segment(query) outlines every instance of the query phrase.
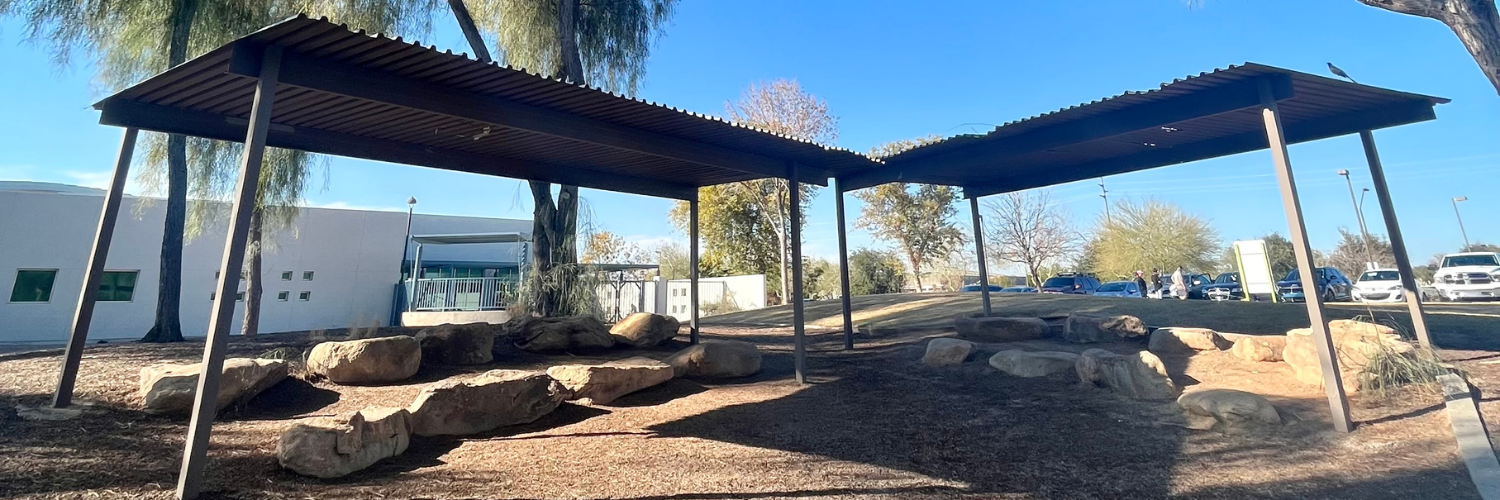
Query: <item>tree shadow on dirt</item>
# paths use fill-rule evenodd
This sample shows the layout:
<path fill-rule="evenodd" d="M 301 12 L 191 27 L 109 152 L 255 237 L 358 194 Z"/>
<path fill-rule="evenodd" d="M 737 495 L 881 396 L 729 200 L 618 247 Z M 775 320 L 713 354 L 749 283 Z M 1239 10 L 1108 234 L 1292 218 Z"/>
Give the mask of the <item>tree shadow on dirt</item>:
<path fill-rule="evenodd" d="M 220 415 L 220 420 L 232 419 L 237 420 L 283 420 L 314 412 L 328 407 L 338 402 L 340 398 L 340 392 L 318 387 L 300 378 L 290 377 L 269 388 L 241 407 L 227 410 Z"/>

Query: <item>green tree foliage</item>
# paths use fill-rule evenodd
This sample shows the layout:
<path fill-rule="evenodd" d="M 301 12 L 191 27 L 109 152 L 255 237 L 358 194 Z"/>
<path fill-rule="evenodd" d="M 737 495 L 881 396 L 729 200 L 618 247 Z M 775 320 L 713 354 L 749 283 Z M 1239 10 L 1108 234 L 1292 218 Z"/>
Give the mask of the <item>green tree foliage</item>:
<path fill-rule="evenodd" d="M 1273 279 L 1279 279 L 1297 267 L 1294 251 L 1291 242 L 1276 231 L 1265 235 L 1260 238 L 1265 244 L 1267 260 Z M 1239 271 L 1236 253 L 1232 244 L 1225 246 L 1224 253 L 1220 263 L 1219 272 Z"/>
<path fill-rule="evenodd" d="M 828 260 L 819 258 L 804 258 L 804 295 L 810 300 L 824 300 L 838 297 L 841 285 L 840 283 L 838 267 Z"/>
<path fill-rule="evenodd" d="M 892 252 L 860 248 L 849 255 L 851 296 L 894 293 L 901 292 L 906 279 L 903 267 L 899 257 Z"/>
<path fill-rule="evenodd" d="M 690 262 L 688 252 L 683 246 L 675 243 L 664 243 L 654 248 L 651 253 L 655 255 L 656 261 L 659 267 L 659 274 L 669 280 L 690 278 Z M 712 276 L 700 270 L 702 276 Z"/>
<path fill-rule="evenodd" d="M 876 238 L 894 243 L 909 265 L 918 290 L 924 290 L 922 277 L 925 271 L 934 261 L 950 254 L 964 241 L 964 233 L 955 223 L 957 192 L 951 187 L 926 184 L 890 183 L 855 192 L 855 196 L 865 203 L 855 227 L 868 228 Z"/>
<path fill-rule="evenodd" d="M 1220 248 L 1219 238 L 1206 219 L 1185 212 L 1174 204 L 1157 200 L 1134 201 L 1120 200 L 1114 204 L 1112 218 L 1099 221 L 1089 247 L 1097 266 L 1092 270 L 1102 277 L 1133 276 L 1135 271 L 1159 268 L 1166 272 L 1180 266 L 1189 271 L 1210 271 L 1214 269 Z"/>
<path fill-rule="evenodd" d="M 96 80 L 102 90 L 110 93 L 295 13 L 329 16 L 365 29 L 385 32 L 398 31 L 410 34 L 426 30 L 431 0 L 397 2 L 377 0 L 354 3 L 337 0 L 269 0 L 210 2 L 199 0 L 0 0 L 0 16 L 14 16 L 25 21 L 27 39 L 49 45 L 59 66 L 71 64 L 80 51 L 96 71 Z M 219 166 L 234 165 L 235 149 L 204 139 L 192 139 L 179 135 L 146 134 L 142 142 L 145 167 L 140 179 L 158 192 L 165 191 L 166 206 L 155 324 L 142 341 L 182 341 L 179 315 L 182 249 L 185 236 L 203 224 L 188 225 L 188 198 L 190 190 L 209 200 L 218 189 L 204 184 L 227 176 Z M 288 175 L 312 171 L 307 154 L 268 154 L 267 160 L 279 163 L 262 173 L 271 177 L 269 188 L 286 188 L 270 197 L 300 199 L 301 181 L 293 185 L 278 183 Z M 209 220 L 200 214 L 196 220 Z M 278 162 L 301 162 L 283 165 Z"/>
<path fill-rule="evenodd" d="M 699 190 L 700 229 L 707 242 L 703 263 L 716 262 L 734 274 L 765 274 L 768 280 L 780 283 L 780 291 L 775 296 L 783 300 L 790 295 L 789 253 L 791 210 L 790 184 L 786 179 L 763 179 L 707 187 Z M 803 90 L 795 80 L 774 80 L 750 85 L 735 102 L 726 103 L 727 115 L 736 122 L 780 135 L 827 144 L 837 140 L 837 118 L 829 114 L 827 102 Z M 674 224 L 685 232 L 689 231 L 689 206 L 687 202 L 678 202 L 669 214 Z M 801 183 L 796 198 L 804 223 L 807 206 L 816 194 L 814 186 Z"/>
<path fill-rule="evenodd" d="M 1327 255 L 1329 265 L 1338 269 L 1348 276 L 1355 277 L 1363 273 L 1366 262 L 1375 262 L 1378 267 L 1395 267 L 1395 259 L 1390 242 L 1385 238 L 1379 235 L 1370 235 L 1369 241 L 1362 241 L 1361 234 L 1340 226 L 1340 240 L 1333 251 Z"/>

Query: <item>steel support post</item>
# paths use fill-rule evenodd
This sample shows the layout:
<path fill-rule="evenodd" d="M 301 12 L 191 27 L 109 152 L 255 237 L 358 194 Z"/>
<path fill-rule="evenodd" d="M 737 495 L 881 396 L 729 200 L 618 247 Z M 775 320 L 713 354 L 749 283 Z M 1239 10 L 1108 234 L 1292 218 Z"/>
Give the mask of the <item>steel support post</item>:
<path fill-rule="evenodd" d="M 267 48 L 262 60 L 247 132 L 229 229 L 209 326 L 177 490 L 178 497 L 183 500 L 194 500 L 201 492 L 203 471 L 208 462 L 207 451 L 211 434 L 211 427 L 218 411 L 217 401 L 222 368 L 236 305 L 235 298 L 239 283 L 251 217 L 255 207 L 257 191 L 275 95 L 282 50 L 278 45 Z"/>
<path fill-rule="evenodd" d="M 699 262 L 699 239 L 700 235 L 699 218 L 699 201 L 696 194 L 690 202 L 690 253 L 689 257 L 690 263 L 690 289 L 689 297 L 691 305 L 690 332 L 690 342 L 696 345 L 699 341 L 699 317 L 700 313 L 699 302 L 699 281 L 700 277 Z"/>
<path fill-rule="evenodd" d="M 1372 131 L 1364 131 L 1359 133 L 1371 175 L 1371 179 L 1383 217 L 1400 277 L 1405 298 L 1417 338 L 1422 346 L 1433 347 L 1427 325 L 1420 289 L 1417 285 L 1403 236 L 1400 229 L 1373 135 Z"/>
<path fill-rule="evenodd" d="M 980 287 L 984 316 L 989 317 L 992 313 L 991 300 L 984 247 L 983 229 L 978 197 L 969 197 L 970 203 L 975 245 L 978 264 Z"/>
<path fill-rule="evenodd" d="M 1290 237 L 1297 262 L 1315 346 L 1323 374 L 1323 382 L 1336 430 L 1345 433 L 1352 431 L 1352 424 L 1334 347 L 1325 318 L 1321 296 L 1316 290 L 1315 269 L 1303 219 L 1279 111 L 1268 80 L 1260 80 L 1260 91 L 1262 106 L 1262 115 L 1288 221 Z"/>
<path fill-rule="evenodd" d="M 53 400 L 53 408 L 64 408 L 70 406 L 73 391 L 83 351 L 87 343 L 87 338 L 97 297 L 121 203 L 139 130 L 132 128 L 126 128 L 111 181 L 103 205 L 94 243 L 85 273 L 71 332 L 65 351 L 64 360 Z"/>
<path fill-rule="evenodd" d="M 800 173 L 797 163 L 788 162 L 788 198 L 790 221 L 790 265 L 792 273 L 792 296 L 788 298 L 792 303 L 794 336 L 794 365 L 796 382 L 802 384 L 806 382 L 805 374 L 806 352 L 804 319 L 803 282 L 801 240 Z"/>
<path fill-rule="evenodd" d="M 837 236 L 838 240 L 841 287 L 841 295 L 844 335 L 844 348 L 851 351 L 854 347 L 853 334 L 849 265 L 846 235 L 846 224 L 844 206 L 844 193 L 839 182 L 835 180 L 833 191 L 836 197 Z"/>

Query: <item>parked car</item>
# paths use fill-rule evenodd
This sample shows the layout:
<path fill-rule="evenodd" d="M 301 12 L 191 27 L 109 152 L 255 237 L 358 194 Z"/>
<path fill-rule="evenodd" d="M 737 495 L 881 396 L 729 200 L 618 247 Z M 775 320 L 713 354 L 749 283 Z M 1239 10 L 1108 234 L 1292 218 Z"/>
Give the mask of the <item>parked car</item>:
<path fill-rule="evenodd" d="M 1134 297 L 1138 298 L 1143 296 L 1143 292 L 1137 285 L 1135 281 L 1132 280 L 1128 281 L 1118 281 L 1101 284 L 1092 295 L 1098 296 L 1121 297 Z"/>
<path fill-rule="evenodd" d="M 1404 294 L 1398 269 L 1377 269 L 1367 271 L 1360 276 L 1354 286 L 1351 293 L 1353 300 L 1361 302 L 1404 302 Z"/>
<path fill-rule="evenodd" d="M 984 288 L 978 284 L 972 284 L 961 287 L 960 292 L 979 292 Z M 998 285 L 988 285 L 988 287 L 990 292 L 999 292 L 1004 291 L 1004 288 Z"/>
<path fill-rule="evenodd" d="M 1091 276 L 1075 273 L 1061 273 L 1045 281 L 1040 288 L 1041 293 L 1075 294 L 1090 295 L 1100 286 L 1099 280 Z"/>
<path fill-rule="evenodd" d="M 1220 274 L 1210 283 L 1199 288 L 1199 292 L 1205 299 L 1216 301 L 1241 300 L 1244 298 L 1244 292 L 1240 280 L 1239 272 L 1227 272 Z"/>
<path fill-rule="evenodd" d="M 1013 287 L 1007 287 L 1000 290 L 1003 293 L 1038 293 L 1039 291 L 1036 287 L 1024 286 L 1017 286 Z"/>
<path fill-rule="evenodd" d="M 1471 299 L 1491 299 L 1500 297 L 1500 253 L 1482 252 L 1469 252 L 1445 255 L 1438 270 L 1434 273 L 1434 285 L 1443 299 L 1456 301 Z"/>
<path fill-rule="evenodd" d="M 1214 282 L 1214 277 L 1206 274 L 1184 273 L 1184 280 L 1188 290 L 1188 299 L 1205 300 L 1208 298 L 1202 288 Z"/>
<path fill-rule="evenodd" d="M 1329 267 L 1315 268 L 1314 274 L 1316 282 L 1313 291 L 1319 295 L 1325 303 L 1350 299 L 1353 283 L 1337 269 Z M 1277 293 L 1281 301 L 1294 302 L 1306 301 L 1305 291 L 1298 269 L 1293 269 L 1281 280 L 1277 282 Z"/>

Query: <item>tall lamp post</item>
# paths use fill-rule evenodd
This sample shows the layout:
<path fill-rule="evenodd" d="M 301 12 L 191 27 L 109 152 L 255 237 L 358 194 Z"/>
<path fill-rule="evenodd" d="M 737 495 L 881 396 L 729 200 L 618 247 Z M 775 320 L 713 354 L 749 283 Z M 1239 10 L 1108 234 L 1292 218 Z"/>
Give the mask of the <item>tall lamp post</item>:
<path fill-rule="evenodd" d="M 403 252 L 401 264 L 404 270 L 409 270 L 408 279 L 412 280 L 411 292 L 407 295 L 406 299 L 409 307 L 410 302 L 415 291 L 415 269 L 408 268 L 407 261 L 408 249 L 411 244 L 412 230 L 411 232 L 414 207 L 417 202 L 416 198 L 413 196 L 407 200 L 408 210 L 408 215 L 406 227 L 406 235 L 405 242 L 403 246 Z"/>
<path fill-rule="evenodd" d="M 1457 204 L 1458 202 L 1467 201 L 1467 196 L 1460 196 L 1458 197 L 1452 198 L 1452 203 L 1464 242 L 1465 248 L 1469 247 L 1469 243 L 1459 210 Z"/>
<path fill-rule="evenodd" d="M 1373 261 L 1373 257 L 1370 252 L 1369 237 L 1362 211 L 1361 203 L 1356 199 L 1352 185 L 1350 173 L 1347 169 L 1339 169 L 1336 174 L 1345 177 L 1351 198 L 1351 204 L 1353 205 L 1357 219 L 1362 239 L 1362 245 L 1366 262 L 1364 267 L 1368 268 Z"/>

